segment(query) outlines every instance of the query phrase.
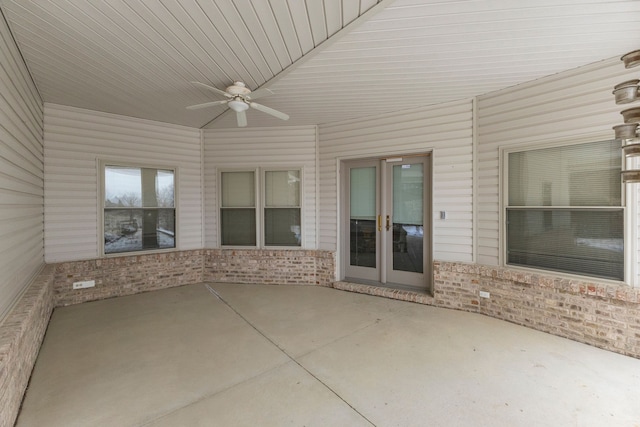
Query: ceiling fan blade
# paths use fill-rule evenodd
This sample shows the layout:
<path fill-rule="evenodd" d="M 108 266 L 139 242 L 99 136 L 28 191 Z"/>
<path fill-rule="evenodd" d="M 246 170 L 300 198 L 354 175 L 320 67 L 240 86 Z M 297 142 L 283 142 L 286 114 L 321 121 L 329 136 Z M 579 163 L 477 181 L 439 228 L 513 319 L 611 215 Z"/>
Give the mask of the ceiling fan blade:
<path fill-rule="evenodd" d="M 230 101 L 228 100 L 224 100 L 220 101 L 214 101 L 201 104 L 193 105 L 185 107 L 190 110 L 198 109 L 203 108 L 209 107 L 226 104 Z"/>
<path fill-rule="evenodd" d="M 199 82 L 193 81 L 192 84 L 205 88 L 218 94 L 222 95 L 226 97 L 230 98 L 233 96 L 226 92 L 212 86 Z"/>
<path fill-rule="evenodd" d="M 274 92 L 269 89 L 265 88 L 261 89 L 259 89 L 250 93 L 250 94 L 245 97 L 248 100 L 252 100 L 268 96 L 274 94 Z"/>
<path fill-rule="evenodd" d="M 237 117 L 237 123 L 238 127 L 246 127 L 247 125 L 247 119 L 246 112 L 244 111 L 240 111 L 236 113 Z"/>
<path fill-rule="evenodd" d="M 258 110 L 278 118 L 282 120 L 288 120 L 290 116 L 286 114 L 266 106 L 253 102 L 249 102 L 250 107 L 251 107 Z"/>

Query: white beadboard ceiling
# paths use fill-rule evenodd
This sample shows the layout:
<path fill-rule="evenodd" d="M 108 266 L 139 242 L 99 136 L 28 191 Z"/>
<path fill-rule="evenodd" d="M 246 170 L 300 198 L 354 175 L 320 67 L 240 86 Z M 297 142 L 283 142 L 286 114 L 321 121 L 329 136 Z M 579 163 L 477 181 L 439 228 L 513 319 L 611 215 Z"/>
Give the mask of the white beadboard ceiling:
<path fill-rule="evenodd" d="M 195 127 L 219 128 L 236 127 L 235 115 L 225 113 L 225 106 L 186 111 L 185 106 L 221 99 L 218 95 L 190 84 L 197 80 L 223 89 L 237 79 L 245 82 L 252 90 L 265 86 L 276 93 L 258 102 L 291 115 L 287 123 L 255 110 L 248 111 L 249 126 L 307 125 L 328 123 L 468 98 L 623 54 L 640 48 L 640 0 L 211 0 L 0 0 L 0 5 L 44 102 L 53 103 Z"/>

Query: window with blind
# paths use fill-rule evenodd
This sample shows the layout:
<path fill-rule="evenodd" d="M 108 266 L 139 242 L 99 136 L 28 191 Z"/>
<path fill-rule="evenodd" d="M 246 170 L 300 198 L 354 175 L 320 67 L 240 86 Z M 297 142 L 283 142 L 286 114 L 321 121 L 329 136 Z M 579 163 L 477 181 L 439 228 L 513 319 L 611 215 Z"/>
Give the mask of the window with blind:
<path fill-rule="evenodd" d="M 245 171 L 223 171 L 220 175 L 221 188 L 220 211 L 220 233 L 222 246 L 285 247 L 301 246 L 302 239 L 301 214 L 301 169 L 270 169 L 258 174 L 257 170 Z M 262 193 L 257 192 L 255 188 L 262 188 Z M 259 211 L 256 206 L 262 206 Z"/>
<path fill-rule="evenodd" d="M 256 189 L 255 171 L 221 172 L 221 205 L 220 209 L 221 245 L 242 246 L 256 246 Z"/>
<path fill-rule="evenodd" d="M 264 246 L 301 246 L 301 211 L 300 170 L 273 170 L 265 171 L 264 180 L 265 191 L 264 216 Z"/>
<path fill-rule="evenodd" d="M 506 220 L 506 262 L 509 264 L 624 281 L 624 213 L 620 175 L 621 169 L 621 152 L 618 140 L 606 141 L 507 153 L 506 160 L 508 190 L 505 216 Z"/>
<path fill-rule="evenodd" d="M 103 211 L 104 253 L 108 254 L 137 251 L 176 248 L 176 241 L 174 192 L 175 184 L 175 170 L 113 165 L 104 165 L 104 188 Z"/>

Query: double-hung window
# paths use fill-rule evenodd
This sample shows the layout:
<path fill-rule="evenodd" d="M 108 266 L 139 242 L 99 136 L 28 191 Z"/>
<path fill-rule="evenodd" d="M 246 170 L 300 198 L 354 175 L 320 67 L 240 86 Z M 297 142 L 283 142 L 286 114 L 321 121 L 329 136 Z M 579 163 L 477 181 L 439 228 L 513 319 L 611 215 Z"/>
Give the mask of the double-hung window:
<path fill-rule="evenodd" d="M 256 246 L 256 171 L 230 171 L 221 173 L 220 177 L 221 183 L 221 203 L 220 208 L 221 244 L 233 246 Z"/>
<path fill-rule="evenodd" d="M 505 214 L 506 264 L 522 266 L 624 281 L 624 214 L 621 179 L 621 153 L 619 141 L 613 140 L 564 146 L 506 152 L 506 186 L 507 190 Z"/>
<path fill-rule="evenodd" d="M 224 171 L 220 172 L 220 233 L 222 246 L 275 247 L 299 247 L 302 243 L 301 169 L 265 169 L 264 170 Z"/>
<path fill-rule="evenodd" d="M 149 250 L 176 248 L 175 205 L 175 171 L 171 169 L 160 169 L 106 164 L 103 168 L 104 196 L 103 214 L 104 254 Z"/>

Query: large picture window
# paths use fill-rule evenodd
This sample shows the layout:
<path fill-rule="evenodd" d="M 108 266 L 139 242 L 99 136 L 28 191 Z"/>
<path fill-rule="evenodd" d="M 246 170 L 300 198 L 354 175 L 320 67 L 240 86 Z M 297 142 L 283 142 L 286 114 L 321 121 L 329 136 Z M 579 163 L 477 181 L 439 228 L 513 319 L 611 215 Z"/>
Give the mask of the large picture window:
<path fill-rule="evenodd" d="M 268 169 L 258 174 L 258 170 L 244 171 L 221 171 L 220 176 L 220 233 L 222 246 L 281 247 L 302 246 L 301 209 L 301 169 Z"/>
<path fill-rule="evenodd" d="M 172 170 L 113 165 L 105 165 L 104 170 L 104 254 L 138 251 L 176 248 L 175 220 L 175 172 Z"/>
<path fill-rule="evenodd" d="M 506 263 L 510 264 L 624 281 L 624 215 L 620 175 L 621 169 L 621 152 L 618 140 L 606 141 L 507 153 L 507 200 L 505 216 L 506 222 Z"/>

